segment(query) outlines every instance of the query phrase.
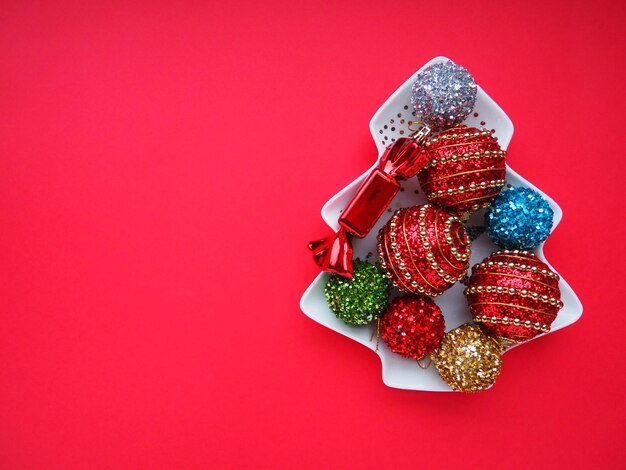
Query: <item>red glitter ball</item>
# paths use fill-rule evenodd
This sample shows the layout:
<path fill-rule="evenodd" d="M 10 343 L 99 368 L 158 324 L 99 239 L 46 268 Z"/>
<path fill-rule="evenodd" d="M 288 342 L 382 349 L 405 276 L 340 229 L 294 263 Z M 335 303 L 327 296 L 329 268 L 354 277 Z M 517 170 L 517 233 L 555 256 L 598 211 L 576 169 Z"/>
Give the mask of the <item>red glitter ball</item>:
<path fill-rule="evenodd" d="M 499 251 L 492 254 L 474 267 L 465 293 L 474 322 L 481 324 L 486 331 L 492 335 L 516 343 L 523 342 L 540 334 L 550 332 L 550 327 L 563 304 L 560 299 L 559 276 L 555 273 L 533 253 L 521 251 Z"/>
<path fill-rule="evenodd" d="M 407 295 L 393 300 L 381 318 L 379 325 L 380 333 L 382 338 L 393 352 L 408 358 L 419 359 L 432 353 L 441 343 L 445 330 L 444 318 L 440 309 L 431 298 Z"/>
<path fill-rule="evenodd" d="M 418 175 L 419 182 L 426 194 L 430 203 L 456 213 L 464 215 L 489 205 L 500 192 L 505 183 L 505 161 L 506 153 L 500 146 L 490 131 L 485 131 L 460 125 L 440 133 L 426 144 L 424 151 L 428 153 L 430 162 Z"/>
<path fill-rule="evenodd" d="M 429 205 L 423 205 L 397 210 L 378 235 L 378 250 L 380 262 L 394 286 L 403 291 L 431 296 L 439 295 L 464 277 L 469 267 L 470 247 L 465 227 L 457 217 Z"/>

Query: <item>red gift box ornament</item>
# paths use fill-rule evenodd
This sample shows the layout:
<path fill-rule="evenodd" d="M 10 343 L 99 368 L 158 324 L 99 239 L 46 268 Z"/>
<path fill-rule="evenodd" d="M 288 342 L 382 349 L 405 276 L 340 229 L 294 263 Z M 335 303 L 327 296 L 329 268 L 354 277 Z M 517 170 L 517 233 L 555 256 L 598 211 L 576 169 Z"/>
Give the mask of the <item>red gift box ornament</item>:
<path fill-rule="evenodd" d="M 351 278 L 353 273 L 352 266 L 353 251 L 350 242 L 350 234 L 362 238 L 366 236 L 397 194 L 400 188 L 399 181 L 414 177 L 428 162 L 428 154 L 422 151 L 422 146 L 431 129 L 421 125 L 411 136 L 399 138 L 385 150 L 376 168 L 371 172 L 357 191 L 339 218 L 340 230 L 333 236 L 309 243 L 315 261 L 322 270 Z"/>

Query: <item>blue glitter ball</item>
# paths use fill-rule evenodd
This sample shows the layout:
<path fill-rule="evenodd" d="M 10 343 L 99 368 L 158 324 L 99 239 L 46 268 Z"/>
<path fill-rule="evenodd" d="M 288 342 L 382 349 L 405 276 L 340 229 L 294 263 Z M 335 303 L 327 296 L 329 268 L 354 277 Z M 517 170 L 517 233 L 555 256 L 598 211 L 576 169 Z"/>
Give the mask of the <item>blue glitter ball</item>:
<path fill-rule="evenodd" d="M 497 245 L 505 249 L 518 249 L 525 250 L 535 248 L 549 236 L 553 223 L 553 211 L 546 200 L 537 191 L 524 187 L 518 187 L 501 192 L 493 202 L 486 213 L 486 226 L 490 239 Z"/>

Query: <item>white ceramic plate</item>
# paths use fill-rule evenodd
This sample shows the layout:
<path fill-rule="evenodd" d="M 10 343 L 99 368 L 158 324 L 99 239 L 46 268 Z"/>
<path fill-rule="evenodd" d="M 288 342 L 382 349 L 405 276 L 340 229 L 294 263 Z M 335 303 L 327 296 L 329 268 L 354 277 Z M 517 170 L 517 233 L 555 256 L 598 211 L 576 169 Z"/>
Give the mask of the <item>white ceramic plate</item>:
<path fill-rule="evenodd" d="M 370 130 L 377 146 L 379 157 L 393 138 L 408 134 L 408 121 L 415 118 L 410 104 L 411 88 L 417 74 L 427 66 L 448 60 L 444 57 L 437 57 L 428 62 L 400 87 L 379 109 L 370 122 Z M 431 391 L 451 391 L 450 387 L 441 380 L 434 366 L 422 370 L 414 360 L 407 359 L 391 352 L 385 343 L 380 341 L 378 354 L 382 362 L 383 380 L 386 385 L 396 388 Z M 348 325 L 335 317 L 325 302 L 324 287 L 329 275 L 322 272 L 303 294 L 300 305 L 304 313 L 315 321 L 356 341 L 371 349 L 376 351 L 376 338 L 370 342 L 374 325 L 359 327 Z M 395 209 L 426 203 L 426 199 L 415 177 L 408 181 L 403 182 L 401 190 L 392 202 L 389 209 L 381 218 L 365 239 L 353 238 L 354 256 L 373 262 L 377 261 L 376 248 L 376 236 L 379 230 L 388 220 Z M 464 121 L 468 126 L 493 128 L 503 149 L 507 148 L 513 134 L 512 122 L 499 106 L 478 86 L 477 100 L 473 114 Z M 463 292 L 465 285 L 458 283 L 435 299 L 445 316 L 447 331 L 471 320 L 471 318 Z M 370 169 L 330 199 L 324 206 L 321 213 L 324 220 L 333 230 L 338 230 L 338 216 L 370 171 Z M 551 333 L 577 321 L 582 313 L 582 304 L 562 276 L 559 284 L 564 305 L 551 327 Z M 506 178 L 509 185 L 530 187 L 540 192 L 550 204 L 554 212 L 553 230 L 562 219 L 562 211 L 553 200 L 507 166 Z M 471 266 L 479 262 L 493 251 L 499 250 L 483 233 L 472 244 Z M 480 211 L 471 217 L 468 226 L 481 226 L 485 211 Z M 534 250 L 538 257 L 549 265 L 544 256 L 542 244 Z"/>

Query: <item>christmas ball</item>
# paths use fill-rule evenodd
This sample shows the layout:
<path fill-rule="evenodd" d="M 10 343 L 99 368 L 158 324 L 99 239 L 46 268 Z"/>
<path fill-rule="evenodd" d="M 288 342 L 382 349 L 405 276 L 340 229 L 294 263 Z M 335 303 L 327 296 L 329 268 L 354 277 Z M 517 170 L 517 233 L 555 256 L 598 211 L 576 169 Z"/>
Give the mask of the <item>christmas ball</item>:
<path fill-rule="evenodd" d="M 376 266 L 368 262 L 356 259 L 353 266 L 354 270 L 353 278 L 346 278 L 337 274 L 331 275 L 325 286 L 325 298 L 330 309 L 335 315 L 346 323 L 354 325 L 364 325 L 378 318 L 388 305 L 389 297 L 389 289 L 388 280 L 383 272 Z"/>
<path fill-rule="evenodd" d="M 464 324 L 446 333 L 440 347 L 431 357 L 442 379 L 454 390 L 466 392 L 476 392 L 487 388 L 494 384 L 501 370 L 502 361 L 498 343 L 491 338 L 476 325 Z"/>
<path fill-rule="evenodd" d="M 381 265 L 394 286 L 403 291 L 431 296 L 437 296 L 463 278 L 469 267 L 470 247 L 465 227 L 458 218 L 441 209 L 428 205 L 422 205 L 397 210 L 378 234 L 378 252 Z"/>
<path fill-rule="evenodd" d="M 504 191 L 495 198 L 486 214 L 486 226 L 490 239 L 497 245 L 503 248 L 512 250 L 517 249 L 526 250 L 535 248 L 549 236 L 553 223 L 553 211 L 547 201 L 535 190 L 523 187 L 518 187 Z"/>
<path fill-rule="evenodd" d="M 430 354 L 439 346 L 444 335 L 445 327 L 445 322 L 441 311 L 431 298 L 407 295 L 393 300 L 387 308 L 380 320 L 379 327 L 380 334 L 382 338 L 393 352 L 408 358 L 419 359 Z"/>
<path fill-rule="evenodd" d="M 450 61 L 431 65 L 418 74 L 412 88 L 411 103 L 419 120 L 436 132 L 453 126 L 464 120 L 472 111 L 476 101 L 477 85 L 471 74 L 463 67 Z"/>
<path fill-rule="evenodd" d="M 491 132 L 461 125 L 441 133 L 426 143 L 425 150 L 429 157 L 429 162 L 418 175 L 419 182 L 430 203 L 460 215 L 464 218 L 472 212 L 489 205 L 500 192 L 505 183 L 505 163 L 506 151 L 502 150 L 496 139 Z"/>
<path fill-rule="evenodd" d="M 480 263 L 474 266 L 465 293 L 474 322 L 480 324 L 489 334 L 502 340 L 503 344 L 523 342 L 549 330 L 563 304 L 560 299 L 559 276 L 555 273 L 533 253 L 521 251 L 500 251 L 491 254 Z"/>

